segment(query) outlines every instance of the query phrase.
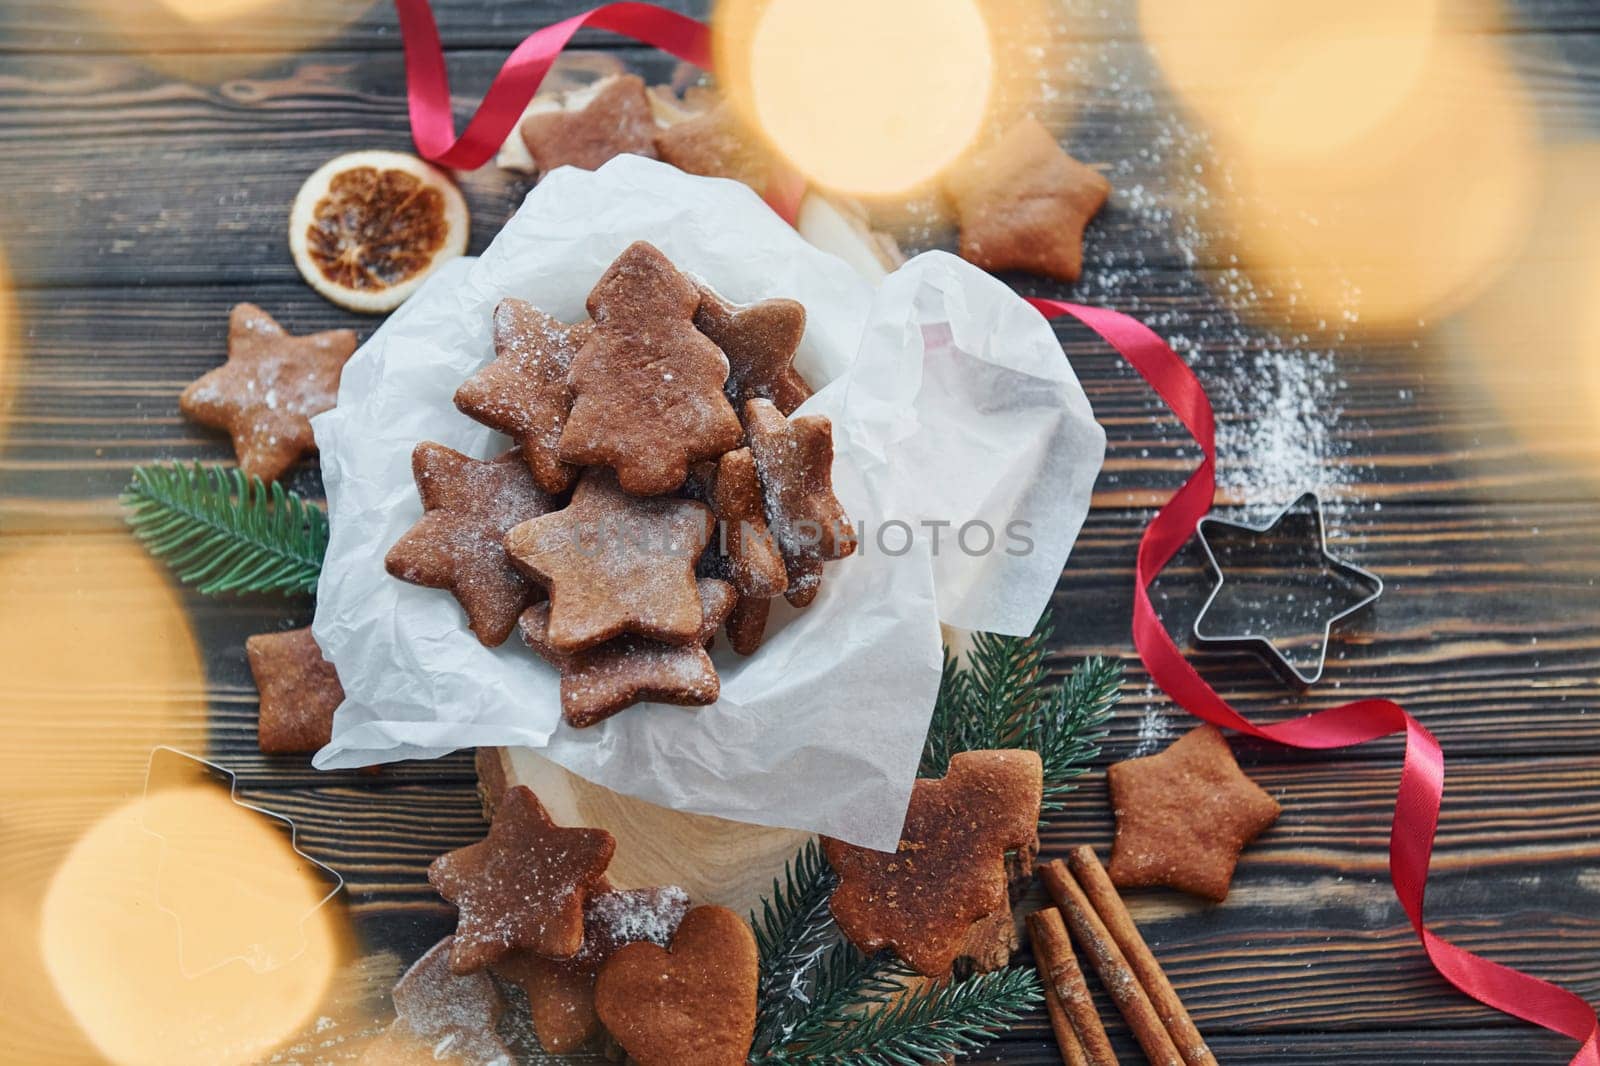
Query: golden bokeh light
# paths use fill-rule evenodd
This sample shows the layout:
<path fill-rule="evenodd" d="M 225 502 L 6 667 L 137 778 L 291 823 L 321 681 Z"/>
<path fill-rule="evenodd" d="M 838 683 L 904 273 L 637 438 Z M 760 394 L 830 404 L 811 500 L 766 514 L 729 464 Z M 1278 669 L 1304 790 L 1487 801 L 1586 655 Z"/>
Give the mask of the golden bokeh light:
<path fill-rule="evenodd" d="M 266 9 L 280 5 L 280 0 L 158 0 L 161 7 L 184 20 L 197 23 L 211 23 L 233 20 L 259 13 Z"/>
<path fill-rule="evenodd" d="M 121 50 L 133 53 L 148 65 L 185 80 L 223 85 L 238 83 L 249 73 L 275 66 L 286 57 L 305 52 L 336 37 L 380 0 L 64 0 L 79 8 L 87 33 L 109 38 Z"/>
<path fill-rule="evenodd" d="M 989 113 L 996 75 L 990 30 L 975 0 L 751 0 L 744 3 L 725 0 L 716 12 L 717 65 L 723 87 L 779 151 L 808 178 L 826 188 L 857 195 L 892 195 L 923 185 L 947 167 L 977 138 Z"/>
<path fill-rule="evenodd" d="M 17 379 L 21 372 L 20 361 L 19 326 L 14 286 L 4 250 L 0 248 L 0 442 L 4 441 L 16 392 Z"/>
<path fill-rule="evenodd" d="M 322 1001 L 339 959 L 338 934 L 328 910 L 317 908 L 324 891 L 270 820 L 233 802 L 225 787 L 196 785 L 158 790 L 112 810 L 77 840 L 51 881 L 42 908 L 38 942 L 52 983 L 93 1044 L 117 1066 L 231 1066 L 253 1062 L 304 1027 Z M 293 941 L 301 946 L 279 964 L 263 967 L 234 953 L 242 942 L 259 936 L 276 945 Z M 198 975 L 187 967 L 191 959 L 217 960 Z"/>
<path fill-rule="evenodd" d="M 1543 164 L 1540 194 L 1523 244 L 1498 278 L 1452 325 L 1450 351 L 1466 360 L 1470 388 L 1488 398 L 1523 443 L 1540 456 L 1562 461 L 1568 471 L 1594 480 L 1600 477 L 1600 268 L 1600 143 L 1564 145 L 1551 150 Z"/>
<path fill-rule="evenodd" d="M 1488 39 L 1436 42 L 1420 77 L 1396 107 L 1362 127 L 1340 126 L 1347 139 L 1323 153 L 1313 152 L 1314 136 L 1300 135 L 1306 150 L 1286 155 L 1275 127 L 1258 126 L 1219 145 L 1227 185 L 1214 193 L 1221 231 L 1231 235 L 1246 269 L 1280 286 L 1287 275 L 1295 299 L 1291 310 L 1305 322 L 1380 330 L 1415 329 L 1420 319 L 1441 316 L 1460 307 L 1495 276 L 1509 251 L 1520 241 L 1534 187 L 1537 133 L 1531 111 L 1497 47 Z"/>
<path fill-rule="evenodd" d="M 40 953 L 39 922 L 46 885 L 77 838 L 109 811 L 141 793 L 152 748 L 161 744 L 202 750 L 208 728 L 204 665 L 180 601 L 164 572 L 132 538 L 122 532 L 20 532 L 13 520 L 0 542 L 0 668 L 0 725 L 13 756 L 0 780 L 0 865 L 7 873 L 0 885 L 0 936 L 13 947 L 6 966 L 0 968 L 0 994 L 8 1008 L 8 1024 L 0 1029 L 0 1061 L 20 1066 L 104 1063 L 53 990 Z"/>
<path fill-rule="evenodd" d="M 1440 0 L 1347 0 L 1339 5 L 1284 3 L 1280 0 L 1140 0 L 1140 29 L 1173 89 L 1219 134 L 1247 142 L 1260 158 L 1305 159 L 1331 157 L 1394 114 L 1410 96 L 1423 76 L 1437 37 Z"/>

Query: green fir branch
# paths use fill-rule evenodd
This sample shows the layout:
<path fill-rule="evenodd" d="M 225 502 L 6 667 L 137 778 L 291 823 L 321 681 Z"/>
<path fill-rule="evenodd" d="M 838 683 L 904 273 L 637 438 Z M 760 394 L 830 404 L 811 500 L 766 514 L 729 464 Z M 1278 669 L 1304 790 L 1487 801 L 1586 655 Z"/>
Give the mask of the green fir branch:
<path fill-rule="evenodd" d="M 819 946 L 806 970 L 796 975 L 795 996 L 759 1022 L 753 1062 L 783 1063 L 786 1048 L 812 1041 L 825 1030 L 843 1024 L 885 1004 L 905 991 L 905 981 L 914 972 L 887 952 L 868 956 L 846 941 L 836 939 L 826 946 Z"/>
<path fill-rule="evenodd" d="M 1053 628 L 1047 613 L 1031 635 L 1021 638 L 985 633 L 974 634 L 966 665 L 972 677 L 970 720 L 978 733 L 966 750 L 984 750 L 1017 747 L 1026 723 L 1049 694 L 1045 659 L 1048 644 Z"/>
<path fill-rule="evenodd" d="M 885 951 L 869 956 L 842 939 L 832 945 L 817 966 L 816 978 L 809 997 L 812 1009 L 804 1024 L 796 1028 L 791 1039 L 804 1040 L 819 1027 L 826 1026 L 828 1017 L 838 1018 L 882 1005 L 906 990 L 905 980 L 915 975 L 913 970 Z"/>
<path fill-rule="evenodd" d="M 1035 971 L 1027 967 L 1013 967 L 945 984 L 931 984 L 888 1001 L 878 1009 L 864 1013 L 851 1013 L 832 1019 L 807 1019 L 806 1038 L 751 1060 L 759 1066 L 924 1066 L 948 1055 L 964 1054 L 982 1047 L 993 1035 L 1020 1020 L 1041 1002 L 1042 994 Z"/>
<path fill-rule="evenodd" d="M 970 704 L 971 675 L 962 666 L 947 646 L 943 651 L 942 675 L 918 772 L 919 777 L 935 778 L 944 776 L 951 758 L 964 749 L 961 742 L 967 730 L 967 717 Z"/>
<path fill-rule="evenodd" d="M 1031 636 L 1017 638 L 977 633 L 964 663 L 946 651 L 942 678 L 919 771 L 920 777 L 943 777 L 952 756 L 962 751 L 1022 748 L 1038 751 L 1044 764 L 1044 813 L 1059 809 L 1073 779 L 1082 774 L 1098 754 L 1120 692 L 1121 664 L 1098 657 L 1085 661 L 1057 686 L 1050 685 L 1045 659 L 1052 628 L 1048 613 Z"/>
<path fill-rule="evenodd" d="M 761 974 L 758 986 L 758 1045 L 780 1039 L 783 1031 L 808 1004 L 808 974 L 823 955 L 833 922 L 827 905 L 838 880 L 814 837 L 786 865 L 782 879 L 774 879 L 772 895 L 762 901 L 761 916 L 751 915 L 751 923 L 757 942 Z"/>
<path fill-rule="evenodd" d="M 1038 751 L 1042 759 L 1044 784 L 1042 814 L 1062 809 L 1067 794 L 1074 788 L 1073 780 L 1084 773 L 1099 753 L 1109 730 L 1110 719 L 1121 694 L 1122 668 L 1120 662 L 1097 656 L 1080 663 L 1026 722 L 1018 746 Z"/>
<path fill-rule="evenodd" d="M 270 487 L 232 467 L 173 464 L 136 467 L 131 483 L 120 499 L 133 532 L 152 554 L 166 563 L 181 581 L 210 596 L 222 593 L 312 593 L 315 589 L 329 538 L 328 518 L 320 508 L 274 482 Z"/>

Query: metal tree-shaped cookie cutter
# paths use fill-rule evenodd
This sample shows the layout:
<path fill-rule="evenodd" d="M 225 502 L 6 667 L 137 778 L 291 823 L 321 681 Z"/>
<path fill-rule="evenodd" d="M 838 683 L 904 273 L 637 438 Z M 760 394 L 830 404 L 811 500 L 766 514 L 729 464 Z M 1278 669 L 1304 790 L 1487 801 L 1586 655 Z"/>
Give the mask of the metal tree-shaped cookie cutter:
<path fill-rule="evenodd" d="M 1217 581 L 1191 627 L 1196 641 L 1204 646 L 1240 648 L 1260 653 L 1269 663 L 1302 687 L 1314 685 L 1323 675 L 1333 626 L 1373 603 L 1381 596 L 1385 585 L 1379 575 L 1334 556 L 1328 548 L 1322 502 L 1315 491 L 1304 492 L 1263 525 L 1252 525 L 1206 516 L 1197 525 L 1196 534 Z M 1250 581 L 1230 580 L 1226 573 L 1248 568 L 1229 566 L 1232 554 L 1218 547 L 1229 535 L 1264 553 L 1294 553 L 1290 567 L 1277 565 L 1249 568 L 1261 596 L 1254 601 L 1246 594 L 1228 593 L 1223 604 L 1242 616 L 1219 631 L 1205 628 L 1226 590 L 1250 585 Z M 1296 603 L 1301 590 L 1314 587 L 1308 582 L 1290 583 L 1287 597 L 1284 590 L 1284 574 L 1301 579 L 1314 572 L 1321 578 L 1323 591 L 1338 588 L 1342 595 L 1326 594 L 1315 617 L 1320 625 L 1294 634 L 1295 640 L 1285 640 L 1275 623 L 1281 619 L 1286 603 Z M 1297 536 L 1284 535 L 1297 516 L 1309 527 Z M 1243 613 L 1244 608 L 1265 608 L 1260 614 Z"/>
<path fill-rule="evenodd" d="M 237 776 L 232 770 L 174 748 L 161 745 L 153 749 L 147 768 L 141 828 L 162 841 L 157 873 L 157 905 L 177 922 L 180 973 L 193 980 L 237 959 L 259 974 L 273 971 L 297 959 L 306 949 L 305 924 L 346 886 L 342 874 L 306 853 L 299 846 L 296 823 L 288 817 L 244 801 L 237 795 Z M 300 876 L 328 886 L 325 892 L 310 902 L 293 926 L 297 942 L 290 946 L 285 938 L 276 942 L 260 934 L 249 943 L 248 925 L 217 911 L 205 916 L 214 929 L 223 924 L 240 932 L 241 946 L 199 961 L 192 958 L 185 934 L 186 915 L 172 903 L 170 876 L 193 876 L 194 871 L 173 870 L 173 852 L 180 842 L 201 851 L 210 841 L 180 816 L 157 815 L 158 805 L 151 801 L 167 790 L 225 787 L 228 801 L 239 808 L 278 824 L 285 831 L 286 843 L 303 866 Z M 236 887 L 240 893 L 267 891 L 271 886 L 253 883 L 241 876 L 241 871 L 212 866 L 207 869 L 206 887 L 223 893 Z"/>

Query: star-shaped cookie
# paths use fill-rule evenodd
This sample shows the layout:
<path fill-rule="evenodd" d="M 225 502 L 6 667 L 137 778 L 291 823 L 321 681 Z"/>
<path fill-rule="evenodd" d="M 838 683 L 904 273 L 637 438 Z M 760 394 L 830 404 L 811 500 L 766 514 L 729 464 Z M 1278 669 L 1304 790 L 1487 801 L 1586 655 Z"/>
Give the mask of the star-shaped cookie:
<path fill-rule="evenodd" d="M 763 496 L 751 450 L 745 447 L 723 455 L 718 462 L 710 493 L 711 506 L 720 524 L 718 547 L 725 556 L 729 577 L 742 596 L 767 599 L 784 592 L 787 586 L 786 567 L 765 520 Z"/>
<path fill-rule="evenodd" d="M 333 714 L 345 697 L 334 666 L 325 660 L 308 627 L 288 631 L 253 635 L 246 640 L 246 654 L 259 694 L 258 746 L 264 754 L 312 753 L 330 742 Z"/>
<path fill-rule="evenodd" d="M 584 473 L 567 508 L 519 525 L 507 534 L 503 545 L 516 566 L 549 592 L 549 615 L 545 638 L 554 651 L 566 656 L 628 633 L 680 646 L 698 640 L 704 623 L 695 566 L 710 538 L 715 518 L 709 508 L 699 502 L 668 497 L 638 497 L 623 491 L 614 472 L 598 467 Z"/>
<path fill-rule="evenodd" d="M 752 655 L 762 643 L 770 611 L 770 600 L 787 589 L 787 568 L 765 519 L 763 496 L 750 450 L 745 448 L 724 454 L 717 463 L 702 464 L 697 472 L 691 472 L 692 497 L 708 501 L 718 520 L 716 544 L 702 560 L 702 571 L 730 581 L 739 594 L 725 622 L 730 644 L 739 655 Z"/>
<path fill-rule="evenodd" d="M 575 399 L 558 447 L 561 460 L 584 466 L 614 467 L 623 488 L 640 496 L 673 492 L 684 483 L 690 463 L 722 455 L 738 445 L 743 428 L 723 392 L 730 366 L 722 351 L 693 326 L 693 319 L 701 300 L 701 290 L 652 245 L 641 241 L 630 245 L 612 264 L 588 295 L 587 306 L 595 325 L 592 334 L 573 359 L 568 379 Z"/>
<path fill-rule="evenodd" d="M 189 385 L 179 397 L 180 410 L 199 423 L 230 432 L 240 469 L 269 482 L 277 479 L 302 456 L 316 450 L 309 417 L 335 406 L 341 370 L 358 346 L 351 330 L 334 330 L 298 337 L 291 336 L 261 308 L 246 303 L 235 306 L 230 317 L 227 361 Z"/>
<path fill-rule="evenodd" d="M 1226 740 L 1216 727 L 1202 724 L 1159 754 L 1113 764 L 1108 770 L 1111 801 L 1116 818 L 1116 832 L 1109 872 L 1114 883 L 1122 887 L 1167 886 L 1219 902 L 1226 899 L 1240 851 L 1276 821 L 1281 809 L 1278 803 L 1241 771 Z"/>
<path fill-rule="evenodd" d="M 497 1027 L 505 1006 L 491 978 L 485 973 L 460 975 L 451 971 L 449 961 L 454 938 L 446 937 L 422 956 L 394 987 L 393 998 L 397 1016 L 391 1027 L 365 1048 L 358 1066 L 434 1066 L 444 1062 L 460 1066 L 514 1066 L 513 1053 L 498 1034 Z"/>
<path fill-rule="evenodd" d="M 947 977 L 954 961 L 966 948 L 975 926 L 1008 903 L 1005 853 L 1034 845 L 1042 796 L 1042 763 L 1037 753 L 1025 750 L 962 752 L 951 759 L 945 778 L 916 780 L 897 851 L 879 852 L 823 837 L 824 852 L 840 879 L 829 906 L 843 934 L 867 954 L 889 947 L 916 972 L 929 977 Z"/>
<path fill-rule="evenodd" d="M 389 550 L 384 563 L 390 575 L 418 585 L 449 590 L 463 606 L 471 629 L 485 646 L 496 647 L 508 637 L 535 590 L 505 555 L 504 538 L 514 526 L 550 512 L 551 498 L 535 484 L 527 465 L 516 450 L 489 461 L 475 459 L 433 442 L 423 442 L 413 451 L 413 471 L 424 509 L 423 517 Z"/>
<path fill-rule="evenodd" d="M 585 904 L 590 892 L 599 891 L 615 847 L 614 837 L 602 830 L 555 826 L 533 792 L 524 785 L 507 790 L 498 802 L 489 833 L 483 841 L 442 855 L 430 865 L 428 877 L 435 890 L 459 908 L 458 926 L 450 954 L 451 969 L 457 974 L 472 973 L 515 951 L 530 951 L 549 958 L 570 958 L 582 948 Z"/>
<path fill-rule="evenodd" d="M 523 613 L 520 624 L 523 637 L 530 648 L 560 670 L 563 718 L 576 729 L 590 726 L 642 701 L 687 706 L 705 706 L 715 702 L 720 694 L 720 680 L 704 645 L 734 609 L 736 594 L 729 583 L 710 578 L 699 579 L 702 622 L 696 641 L 678 646 L 635 636 L 623 636 L 578 652 L 563 655 L 549 643 L 550 604 L 536 604 Z"/>
<path fill-rule="evenodd" d="M 1082 238 L 1085 227 L 1107 200 L 1111 184 L 1095 170 L 1071 158 L 1042 124 L 1029 116 L 946 178 L 946 189 L 954 205 L 960 228 L 960 252 L 963 258 L 987 270 L 1022 270 L 1069 282 L 1077 280 L 1082 271 Z"/>
<path fill-rule="evenodd" d="M 495 966 L 495 972 L 521 986 L 528 998 L 534 1029 L 543 1048 L 554 1055 L 580 1050 L 600 1030 L 594 1003 L 594 984 L 600 967 L 625 944 L 645 941 L 665 948 L 689 908 L 688 894 L 676 885 L 652 888 L 608 891 L 591 896 L 586 907 L 583 946 L 570 960 L 552 960 L 528 953 L 514 954 Z"/>
<path fill-rule="evenodd" d="M 820 588 L 824 560 L 844 559 L 855 551 L 857 543 L 853 527 L 833 492 L 831 477 L 833 450 L 830 420 L 819 415 L 788 419 L 769 401 L 755 398 L 745 406 L 745 419 L 750 449 L 762 489 L 767 520 L 787 568 L 786 599 L 798 608 L 813 601 Z"/>
<path fill-rule="evenodd" d="M 589 336 L 591 323 L 566 324 L 519 299 L 507 298 L 496 307 L 494 319 L 495 359 L 461 385 L 453 398 L 458 409 L 480 423 L 515 439 L 539 487 L 552 494 L 568 490 L 576 476 L 576 468 L 558 459 L 558 443 L 573 399 L 566 379 L 572 358 Z"/>
<path fill-rule="evenodd" d="M 565 164 L 592 171 L 619 154 L 629 153 L 655 158 L 656 124 L 643 80 L 635 75 L 618 75 L 603 80 L 584 93 L 588 98 L 581 108 L 535 112 L 525 119 L 519 132 L 541 175 Z"/>
<path fill-rule="evenodd" d="M 733 107 L 724 101 L 714 107 L 672 124 L 656 133 L 655 144 L 659 158 L 691 174 L 732 179 L 750 186 L 759 193 L 765 190 L 771 168 L 771 159 L 758 140 L 739 119 Z"/>
<path fill-rule="evenodd" d="M 724 351 L 730 368 L 725 390 L 736 411 L 744 411 L 747 400 L 759 398 L 771 401 L 786 417 L 813 394 L 803 377 L 792 367 L 794 356 L 805 330 L 806 317 L 803 305 L 788 299 L 773 299 L 742 307 L 729 304 L 710 291 L 702 289 L 702 300 L 695 316 L 695 326 Z"/>

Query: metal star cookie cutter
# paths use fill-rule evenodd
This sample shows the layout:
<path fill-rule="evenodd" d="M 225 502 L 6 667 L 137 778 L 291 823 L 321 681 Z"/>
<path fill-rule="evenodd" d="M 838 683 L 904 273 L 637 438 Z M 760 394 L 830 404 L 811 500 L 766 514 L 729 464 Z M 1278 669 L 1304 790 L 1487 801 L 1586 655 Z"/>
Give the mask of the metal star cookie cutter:
<path fill-rule="evenodd" d="M 1194 640 L 1207 647 L 1248 649 L 1263 656 L 1272 666 L 1301 687 L 1311 687 L 1323 677 L 1333 626 L 1374 603 L 1382 594 L 1385 585 L 1379 575 L 1335 556 L 1328 547 L 1322 501 L 1316 492 L 1306 490 L 1261 526 L 1206 516 L 1198 523 L 1195 532 L 1217 581 L 1193 622 Z M 1274 553 L 1288 560 L 1290 565 L 1238 566 L 1239 542 L 1260 555 Z M 1286 633 L 1281 623 L 1288 604 L 1299 608 L 1303 619 L 1316 619 L 1317 625 Z M 1312 596 L 1302 605 L 1300 595 L 1319 586 L 1303 579 L 1313 574 L 1320 579 L 1321 599 Z M 1285 598 L 1286 573 L 1289 592 Z"/>
<path fill-rule="evenodd" d="M 231 962 L 240 960 L 257 973 L 269 973 L 293 962 L 306 951 L 305 924 L 346 887 L 342 874 L 306 853 L 299 845 L 297 825 L 291 818 L 239 799 L 237 776 L 232 770 L 174 748 L 159 745 L 153 750 L 148 763 L 140 822 L 142 829 L 161 840 L 156 876 L 156 904 L 177 923 L 179 972 L 193 980 Z M 217 855 L 224 838 L 238 839 L 237 826 L 227 826 L 191 816 L 202 790 L 224 790 L 227 803 L 286 829 L 286 843 L 294 862 L 253 868 L 225 865 Z M 307 901 L 303 911 L 275 931 L 250 923 L 252 895 L 259 903 L 253 913 L 261 914 L 260 902 L 282 889 L 299 892 Z M 205 958 L 197 958 L 192 933 L 204 929 L 198 940 L 211 945 L 231 943 L 229 948 L 214 948 Z M 187 913 L 197 897 L 209 901 L 202 914 Z M 169 791 L 179 802 L 163 802 Z"/>

